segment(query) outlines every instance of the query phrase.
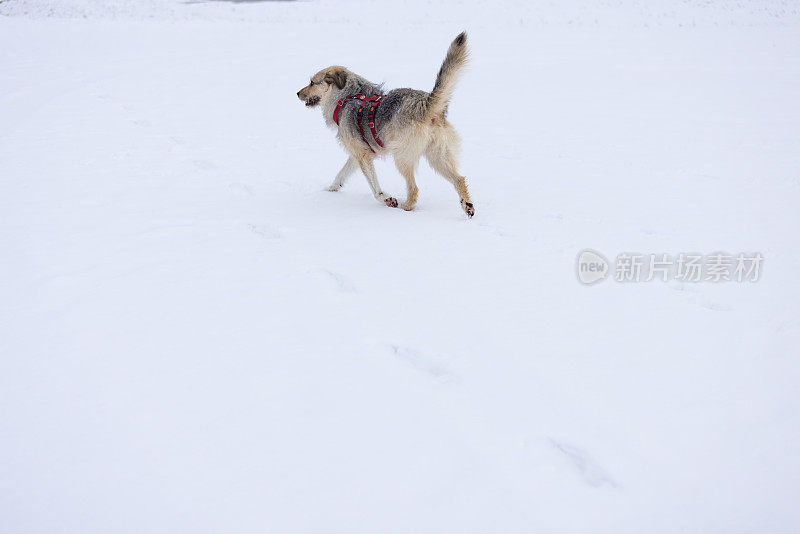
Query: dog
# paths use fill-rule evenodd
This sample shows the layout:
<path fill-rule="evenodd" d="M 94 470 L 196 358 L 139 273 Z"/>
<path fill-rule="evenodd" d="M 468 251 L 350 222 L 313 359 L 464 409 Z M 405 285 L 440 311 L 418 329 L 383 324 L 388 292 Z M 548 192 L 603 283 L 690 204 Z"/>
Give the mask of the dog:
<path fill-rule="evenodd" d="M 391 154 L 398 170 L 406 182 L 407 196 L 401 207 L 405 210 L 412 210 L 418 199 L 418 190 L 415 180 L 415 170 L 423 154 L 431 167 L 453 185 L 458 194 L 461 207 L 470 219 L 476 212 L 469 194 L 465 177 L 458 172 L 456 158 L 460 148 L 460 137 L 446 118 L 448 104 L 453 94 L 457 80 L 468 60 L 466 32 L 461 32 L 450 45 L 431 92 L 405 88 L 396 89 L 384 94 L 382 85 L 373 83 L 341 66 L 333 66 L 323 69 L 312 76 L 308 85 L 297 92 L 297 96 L 309 108 L 320 106 L 326 125 L 337 130 L 337 138 L 350 156 L 327 190 L 338 191 L 358 168 L 363 172 L 375 198 L 390 207 L 398 207 L 397 199 L 383 192 L 377 178 L 373 162 L 375 158 Z"/>

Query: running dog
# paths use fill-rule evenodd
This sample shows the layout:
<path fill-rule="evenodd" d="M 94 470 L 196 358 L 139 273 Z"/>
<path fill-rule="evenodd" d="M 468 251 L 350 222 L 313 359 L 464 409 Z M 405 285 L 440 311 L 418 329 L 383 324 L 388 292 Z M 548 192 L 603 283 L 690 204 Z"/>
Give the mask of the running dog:
<path fill-rule="evenodd" d="M 312 76 L 308 85 L 296 93 L 309 109 L 320 105 L 326 125 L 337 130 L 337 137 L 350 156 L 328 189 L 337 192 L 358 167 L 362 170 L 376 199 L 390 207 L 398 207 L 398 201 L 382 191 L 373 164 L 374 158 L 391 154 L 398 170 L 406 181 L 407 195 L 401 206 L 405 211 L 413 209 L 419 196 L 414 174 L 420 158 L 424 155 L 432 168 L 452 184 L 459 196 L 461 207 L 470 218 L 475 212 L 464 177 L 457 172 L 456 156 L 460 147 L 460 139 L 454 128 L 446 119 L 446 112 L 458 78 L 468 59 L 466 32 L 462 32 L 450 45 L 431 92 L 404 88 L 383 92 L 382 85 L 373 83 L 341 66 L 332 66 L 318 72 Z"/>

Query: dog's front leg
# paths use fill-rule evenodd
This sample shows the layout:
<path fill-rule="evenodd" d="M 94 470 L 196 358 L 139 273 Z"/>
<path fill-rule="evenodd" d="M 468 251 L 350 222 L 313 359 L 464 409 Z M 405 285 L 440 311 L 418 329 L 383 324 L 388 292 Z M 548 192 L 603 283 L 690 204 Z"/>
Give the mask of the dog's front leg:
<path fill-rule="evenodd" d="M 328 188 L 329 191 L 338 191 L 344 185 L 346 181 L 355 171 L 359 166 L 357 161 L 354 157 L 350 156 L 344 165 L 338 173 L 332 183 Z"/>
<path fill-rule="evenodd" d="M 361 159 L 358 163 L 367 180 L 376 199 L 390 207 L 398 207 L 398 200 L 382 192 L 379 184 L 372 160 L 368 159 Z"/>

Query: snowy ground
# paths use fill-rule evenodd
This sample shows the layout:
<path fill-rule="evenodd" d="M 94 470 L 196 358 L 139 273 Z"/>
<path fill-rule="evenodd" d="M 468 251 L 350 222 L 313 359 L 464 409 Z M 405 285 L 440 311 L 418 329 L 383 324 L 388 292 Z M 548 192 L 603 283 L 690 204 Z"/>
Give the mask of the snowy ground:
<path fill-rule="evenodd" d="M 6 0 L 0 3 L 0 461 L 0 530 L 4 533 L 225 533 L 797 532 L 800 528 L 800 277 L 800 5 L 796 2 L 523 2 L 357 2 L 353 1 L 245 2 Z M 465 138 L 461 169 L 468 177 L 478 215 L 466 221 L 451 187 L 423 164 L 419 171 L 420 203 L 413 213 L 375 203 L 361 175 L 336 194 L 324 191 L 345 158 L 317 111 L 306 110 L 294 94 L 317 69 L 336 62 L 390 86 L 430 87 L 450 39 L 467 28 L 474 59 L 451 104 L 450 118 Z M 575 277 L 575 256 L 586 247 L 605 253 L 761 252 L 765 262 L 757 283 L 603 282 L 586 288 Z M 388 160 L 377 167 L 384 190 L 402 197 L 403 182 Z"/>

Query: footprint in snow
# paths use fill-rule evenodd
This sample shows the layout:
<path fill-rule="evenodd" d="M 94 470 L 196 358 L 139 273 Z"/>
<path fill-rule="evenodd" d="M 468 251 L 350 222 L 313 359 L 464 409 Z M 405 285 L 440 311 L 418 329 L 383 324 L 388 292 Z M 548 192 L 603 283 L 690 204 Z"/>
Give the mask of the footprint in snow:
<path fill-rule="evenodd" d="M 732 307 L 709 300 L 700 301 L 702 294 L 699 287 L 693 283 L 683 283 L 681 282 L 676 285 L 671 286 L 673 290 L 681 292 L 690 297 L 694 303 L 699 303 L 701 307 L 714 311 L 730 311 Z"/>
<path fill-rule="evenodd" d="M 254 196 L 254 193 L 251 187 L 245 184 L 241 183 L 229 183 L 228 186 L 230 192 L 235 195 L 240 196 Z"/>
<path fill-rule="evenodd" d="M 196 168 L 203 170 L 212 170 L 217 168 L 216 164 L 210 161 L 204 160 L 193 160 L 193 163 Z"/>
<path fill-rule="evenodd" d="M 281 233 L 277 227 L 270 225 L 264 225 L 248 224 L 248 228 L 254 233 L 266 239 L 277 239 L 281 237 Z"/>
<path fill-rule="evenodd" d="M 457 376 L 444 366 L 438 359 L 414 349 L 393 344 L 389 346 L 393 354 L 398 358 L 410 364 L 417 369 L 433 377 L 442 382 L 449 383 L 457 381 Z"/>
<path fill-rule="evenodd" d="M 562 442 L 549 438 L 551 446 L 566 457 L 586 483 L 593 487 L 600 487 L 606 485 L 613 487 L 617 487 L 616 483 L 586 452 L 578 448 Z"/>
<path fill-rule="evenodd" d="M 699 293 L 697 286 L 690 283 L 679 282 L 676 284 L 671 286 L 672 290 L 696 294 Z"/>
<path fill-rule="evenodd" d="M 702 307 L 714 311 L 730 311 L 732 308 L 728 306 L 711 301 L 707 301 L 702 304 Z"/>
<path fill-rule="evenodd" d="M 344 276 L 338 273 L 331 271 L 327 270 L 323 270 L 323 271 L 335 285 L 339 290 L 345 293 L 357 293 L 356 287 Z"/>

